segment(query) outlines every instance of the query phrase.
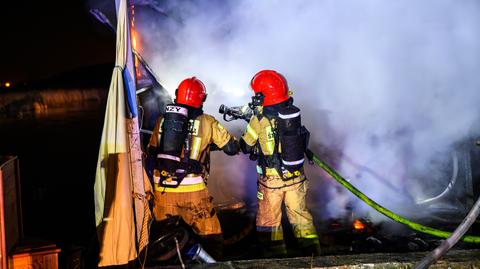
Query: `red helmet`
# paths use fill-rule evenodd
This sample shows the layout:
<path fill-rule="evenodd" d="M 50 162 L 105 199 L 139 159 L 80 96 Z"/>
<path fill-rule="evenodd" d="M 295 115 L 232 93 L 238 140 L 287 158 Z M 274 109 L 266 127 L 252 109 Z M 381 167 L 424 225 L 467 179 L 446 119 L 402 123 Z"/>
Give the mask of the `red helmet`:
<path fill-rule="evenodd" d="M 267 106 L 277 104 L 283 102 L 289 98 L 288 89 L 288 85 L 286 79 L 279 73 L 275 71 L 271 70 L 262 70 L 257 73 L 251 80 L 251 87 L 255 93 L 261 93 L 264 95 L 263 106 Z"/>
<path fill-rule="evenodd" d="M 195 77 L 191 77 L 184 80 L 180 83 L 176 91 L 176 96 L 175 103 L 182 104 L 197 108 L 201 107 L 207 96 L 206 89 L 204 85 L 200 80 Z"/>

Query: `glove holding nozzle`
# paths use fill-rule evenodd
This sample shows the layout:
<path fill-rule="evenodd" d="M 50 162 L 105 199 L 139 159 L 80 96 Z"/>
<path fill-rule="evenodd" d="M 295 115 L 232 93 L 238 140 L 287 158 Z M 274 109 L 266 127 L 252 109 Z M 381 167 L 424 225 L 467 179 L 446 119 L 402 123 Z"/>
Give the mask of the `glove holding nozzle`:
<path fill-rule="evenodd" d="M 239 119 L 243 119 L 248 122 L 253 115 L 253 111 L 250 107 L 249 105 L 230 107 L 227 106 L 222 104 L 219 108 L 219 113 L 223 114 L 223 119 L 228 122 Z"/>
<path fill-rule="evenodd" d="M 219 108 L 219 113 L 223 114 L 223 119 L 227 122 L 239 119 L 243 119 L 248 122 L 254 114 L 256 108 L 262 105 L 265 96 L 261 93 L 257 93 L 252 97 L 252 101 L 246 105 L 242 106 L 229 107 L 223 104 Z"/>
<path fill-rule="evenodd" d="M 254 146 L 249 146 L 242 138 L 239 143 L 240 150 L 245 154 L 249 154 L 249 159 L 253 161 L 256 161 L 258 157 L 258 155 L 257 148 Z"/>

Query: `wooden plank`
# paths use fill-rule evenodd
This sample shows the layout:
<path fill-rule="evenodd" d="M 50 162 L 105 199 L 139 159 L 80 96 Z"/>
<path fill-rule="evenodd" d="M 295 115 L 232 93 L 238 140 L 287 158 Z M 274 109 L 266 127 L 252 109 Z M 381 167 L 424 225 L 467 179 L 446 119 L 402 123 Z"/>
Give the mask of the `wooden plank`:
<path fill-rule="evenodd" d="M 5 230 L 5 225 L 4 208 L 3 187 L 3 173 L 1 167 L 0 170 L 0 262 L 1 268 L 7 268 L 7 258 Z"/>
<path fill-rule="evenodd" d="M 47 242 L 35 240 L 23 242 L 27 244 L 17 247 L 9 257 L 8 263 L 9 265 L 8 269 L 35 269 L 39 268 L 52 269 L 58 269 L 58 255 L 61 251 L 56 245 Z"/>

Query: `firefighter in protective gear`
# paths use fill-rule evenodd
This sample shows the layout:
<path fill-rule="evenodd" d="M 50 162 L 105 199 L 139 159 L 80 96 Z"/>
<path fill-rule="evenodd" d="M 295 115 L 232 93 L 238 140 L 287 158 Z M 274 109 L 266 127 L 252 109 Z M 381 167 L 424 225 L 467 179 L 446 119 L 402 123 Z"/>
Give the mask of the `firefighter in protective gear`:
<path fill-rule="evenodd" d="M 268 257 L 281 256 L 286 254 L 281 223 L 282 203 L 285 203 L 287 216 L 303 254 L 308 255 L 318 255 L 320 250 L 318 237 L 313 223 L 312 216 L 306 207 L 306 196 L 308 185 L 303 169 L 304 155 L 308 141 L 308 132 L 300 123 L 300 110 L 293 105 L 293 100 L 290 96 L 287 82 L 282 75 L 272 70 L 264 70 L 257 73 L 251 81 L 251 86 L 257 99 L 257 103 L 262 104 L 256 110 L 245 130 L 240 141 L 240 147 L 245 154 L 254 152 L 257 157 L 258 189 L 257 195 L 258 201 L 258 210 L 256 219 L 257 233 L 260 242 L 264 244 L 265 250 L 264 256 Z"/>
<path fill-rule="evenodd" d="M 175 215 L 180 215 L 200 237 L 202 246 L 215 258 L 220 259 L 222 254 L 223 240 L 220 224 L 212 203 L 212 198 L 209 194 L 206 183 L 209 174 L 210 146 L 214 145 L 229 155 L 236 155 L 239 151 L 238 141 L 212 116 L 203 113 L 202 106 L 207 96 L 205 86 L 199 79 L 192 77 L 184 80 L 180 83 L 176 92 L 175 104 L 167 105 L 164 115 L 159 118 L 155 127 L 148 146 L 148 153 L 156 157 L 156 164 L 153 172 L 155 193 L 154 212 L 155 219 L 159 221 Z"/>

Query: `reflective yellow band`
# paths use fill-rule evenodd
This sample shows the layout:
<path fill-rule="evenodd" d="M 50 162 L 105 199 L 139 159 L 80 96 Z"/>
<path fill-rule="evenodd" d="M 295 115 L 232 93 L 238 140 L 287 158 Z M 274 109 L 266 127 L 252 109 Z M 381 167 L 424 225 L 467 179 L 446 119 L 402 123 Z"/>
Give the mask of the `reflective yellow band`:
<path fill-rule="evenodd" d="M 190 120 L 191 125 L 190 126 L 190 132 L 195 136 L 197 136 L 198 135 L 200 122 L 199 120 Z"/>
<path fill-rule="evenodd" d="M 278 230 L 280 231 L 273 231 L 271 234 L 271 240 L 274 241 L 282 240 L 284 239 L 283 234 L 283 230 Z"/>
<path fill-rule="evenodd" d="M 306 229 L 302 230 L 295 230 L 294 232 L 294 236 L 297 238 L 302 238 L 311 239 L 318 238 L 318 236 L 315 231 L 313 231 L 309 229 Z"/>
<path fill-rule="evenodd" d="M 317 238 L 319 237 L 315 234 L 308 234 L 310 235 L 306 235 L 301 238 L 305 238 L 310 239 Z"/>
<path fill-rule="evenodd" d="M 164 118 L 162 118 L 160 122 L 160 126 L 159 124 L 160 128 L 159 128 L 161 131 L 161 127 L 162 127 L 164 122 Z"/>
<path fill-rule="evenodd" d="M 274 168 L 266 168 L 266 176 L 279 176 L 279 175 L 276 169 Z"/>
<path fill-rule="evenodd" d="M 274 141 L 270 141 L 266 143 L 267 155 L 272 155 L 274 151 Z"/>
<path fill-rule="evenodd" d="M 193 138 L 193 142 L 192 149 L 190 154 L 190 158 L 195 160 L 198 159 L 200 151 L 201 141 L 202 141 L 201 137 L 195 137 Z"/>
<path fill-rule="evenodd" d="M 258 136 L 254 129 L 249 125 L 251 124 L 248 124 L 247 127 L 247 133 L 255 140 L 259 139 L 258 138 Z"/>
<path fill-rule="evenodd" d="M 176 188 L 163 187 L 159 184 L 155 184 L 155 191 L 164 192 L 173 192 L 177 193 L 182 192 L 191 192 L 198 191 L 202 190 L 206 188 L 206 186 L 204 182 L 201 183 L 189 185 L 181 185 Z"/>
<path fill-rule="evenodd" d="M 270 240 L 275 241 L 279 240 L 283 240 L 283 230 L 281 226 L 280 227 L 276 226 L 257 226 L 256 229 L 258 232 L 265 233 L 270 233 Z"/>

